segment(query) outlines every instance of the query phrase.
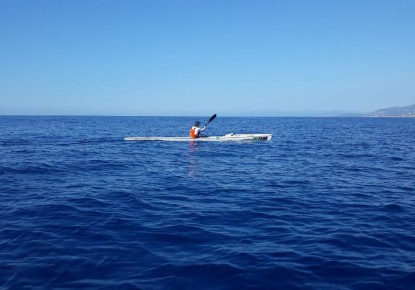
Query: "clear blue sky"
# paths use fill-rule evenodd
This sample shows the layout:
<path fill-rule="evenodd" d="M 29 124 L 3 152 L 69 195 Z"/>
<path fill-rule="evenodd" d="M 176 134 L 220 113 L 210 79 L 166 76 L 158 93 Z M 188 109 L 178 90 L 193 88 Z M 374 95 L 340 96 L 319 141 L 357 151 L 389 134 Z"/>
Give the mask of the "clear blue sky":
<path fill-rule="evenodd" d="M 332 111 L 365 112 L 384 107 L 415 104 L 415 1 L 407 0 L 276 0 L 272 1 L 256 0 L 163 0 L 0 0 L 0 114 L 173 115 L 232 115 Z"/>

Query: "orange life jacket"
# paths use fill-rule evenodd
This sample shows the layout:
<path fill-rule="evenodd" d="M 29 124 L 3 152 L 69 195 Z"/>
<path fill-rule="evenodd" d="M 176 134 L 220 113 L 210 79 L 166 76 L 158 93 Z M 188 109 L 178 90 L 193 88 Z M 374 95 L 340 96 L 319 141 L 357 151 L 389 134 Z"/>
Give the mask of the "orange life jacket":
<path fill-rule="evenodd" d="M 189 137 L 192 138 L 196 138 L 195 132 L 195 128 L 193 126 L 189 131 Z"/>
<path fill-rule="evenodd" d="M 198 127 L 193 126 L 189 131 L 189 137 L 194 138 L 199 138 L 200 136 L 200 130 L 198 130 L 198 134 L 196 134 L 196 129 L 198 129 Z"/>

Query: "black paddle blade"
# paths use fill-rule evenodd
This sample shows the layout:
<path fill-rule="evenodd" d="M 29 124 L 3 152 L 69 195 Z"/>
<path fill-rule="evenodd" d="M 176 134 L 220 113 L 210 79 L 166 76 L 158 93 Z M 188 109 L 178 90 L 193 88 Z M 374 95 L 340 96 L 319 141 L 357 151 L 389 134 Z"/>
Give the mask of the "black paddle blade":
<path fill-rule="evenodd" d="M 217 115 L 215 114 L 211 116 L 209 120 L 206 124 L 207 125 L 208 124 L 215 119 Z"/>

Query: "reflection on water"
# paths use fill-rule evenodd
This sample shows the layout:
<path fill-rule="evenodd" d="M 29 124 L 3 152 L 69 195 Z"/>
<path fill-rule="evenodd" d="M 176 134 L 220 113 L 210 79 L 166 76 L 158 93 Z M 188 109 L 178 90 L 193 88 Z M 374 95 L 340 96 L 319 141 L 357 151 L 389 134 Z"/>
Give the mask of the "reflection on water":
<path fill-rule="evenodd" d="M 196 161 L 195 154 L 197 154 L 197 150 L 198 142 L 193 141 L 189 141 L 187 158 L 188 160 L 188 177 L 193 177 L 195 173 Z"/>

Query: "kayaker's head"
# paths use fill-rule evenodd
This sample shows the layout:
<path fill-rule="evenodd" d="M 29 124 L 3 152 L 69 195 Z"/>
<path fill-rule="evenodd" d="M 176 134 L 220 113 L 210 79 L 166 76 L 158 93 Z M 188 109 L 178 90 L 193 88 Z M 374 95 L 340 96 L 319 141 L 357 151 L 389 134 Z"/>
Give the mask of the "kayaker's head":
<path fill-rule="evenodd" d="M 194 126 L 199 127 L 200 123 L 199 121 L 195 121 Z"/>

